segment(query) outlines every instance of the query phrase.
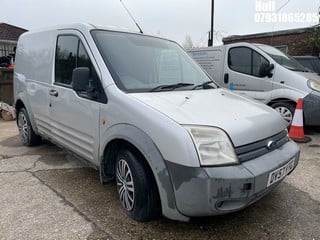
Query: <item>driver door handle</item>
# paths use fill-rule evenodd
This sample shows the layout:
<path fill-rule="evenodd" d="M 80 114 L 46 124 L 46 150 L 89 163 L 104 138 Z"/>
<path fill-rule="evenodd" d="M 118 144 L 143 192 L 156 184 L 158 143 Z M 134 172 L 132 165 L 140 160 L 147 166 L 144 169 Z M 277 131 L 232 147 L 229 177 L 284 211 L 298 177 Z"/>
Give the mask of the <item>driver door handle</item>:
<path fill-rule="evenodd" d="M 56 97 L 58 97 L 58 92 L 56 90 L 52 89 L 49 91 L 49 93 L 50 95 Z"/>
<path fill-rule="evenodd" d="M 227 84 L 228 84 L 229 80 L 229 75 L 230 74 L 226 73 L 224 75 L 224 83 Z"/>

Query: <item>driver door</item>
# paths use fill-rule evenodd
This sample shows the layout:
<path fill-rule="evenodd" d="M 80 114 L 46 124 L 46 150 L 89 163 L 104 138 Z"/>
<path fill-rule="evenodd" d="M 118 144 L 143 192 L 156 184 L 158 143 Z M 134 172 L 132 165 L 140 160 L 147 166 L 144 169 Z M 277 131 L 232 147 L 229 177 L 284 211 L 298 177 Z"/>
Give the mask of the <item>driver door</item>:
<path fill-rule="evenodd" d="M 89 161 L 94 162 L 98 159 L 99 145 L 100 113 L 100 109 L 105 101 L 101 101 L 102 97 L 97 95 L 97 99 L 85 94 L 80 94 L 72 89 L 72 78 L 73 70 L 78 67 L 88 67 L 90 70 L 90 80 L 88 83 L 89 87 L 97 89 L 101 85 L 100 80 L 97 74 L 95 63 L 89 55 L 90 51 L 83 38 L 77 31 L 69 30 L 71 31 L 62 31 L 57 38 L 56 52 L 55 57 L 55 68 L 54 83 L 49 90 L 49 98 L 50 114 L 52 134 L 55 141 L 73 152 Z M 105 94 L 103 90 L 98 94 Z"/>
<path fill-rule="evenodd" d="M 240 46 L 238 47 L 232 47 L 227 50 L 227 56 L 225 65 L 224 80 L 224 87 L 228 88 L 242 95 L 248 96 L 257 100 L 264 102 L 271 98 L 272 91 L 273 87 L 273 77 L 268 76 L 264 77 L 261 76 L 261 69 L 262 65 L 269 64 L 269 61 L 263 56 L 256 51 L 251 48 L 247 47 Z"/>

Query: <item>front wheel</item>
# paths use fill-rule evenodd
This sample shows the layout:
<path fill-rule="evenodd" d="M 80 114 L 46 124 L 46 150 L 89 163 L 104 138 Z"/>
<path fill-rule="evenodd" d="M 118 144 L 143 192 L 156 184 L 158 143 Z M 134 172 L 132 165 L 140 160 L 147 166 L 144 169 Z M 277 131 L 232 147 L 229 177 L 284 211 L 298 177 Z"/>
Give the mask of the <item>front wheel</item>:
<path fill-rule="evenodd" d="M 289 127 L 292 123 L 293 118 L 295 110 L 295 106 L 292 105 L 294 104 L 287 102 L 279 102 L 271 104 L 271 107 L 275 109 L 276 111 L 280 113 L 280 114 L 287 123 L 287 124 Z"/>
<path fill-rule="evenodd" d="M 139 221 L 147 221 L 158 217 L 160 213 L 160 204 L 159 197 L 155 181 L 152 174 L 139 154 L 135 154 L 133 150 L 124 149 L 119 152 L 116 159 L 115 170 L 117 187 L 121 203 L 123 208 L 130 217 Z"/>

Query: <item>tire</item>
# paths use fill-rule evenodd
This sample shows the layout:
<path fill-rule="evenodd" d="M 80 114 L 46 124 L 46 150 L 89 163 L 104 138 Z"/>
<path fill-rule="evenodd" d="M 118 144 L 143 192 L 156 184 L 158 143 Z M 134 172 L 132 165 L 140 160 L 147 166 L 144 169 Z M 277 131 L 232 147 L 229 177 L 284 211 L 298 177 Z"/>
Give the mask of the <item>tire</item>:
<path fill-rule="evenodd" d="M 12 115 L 9 111 L 3 110 L 1 112 L 0 110 L 1 114 L 1 117 L 6 121 L 12 121 L 13 120 L 13 116 Z"/>
<path fill-rule="evenodd" d="M 142 157 L 134 153 L 134 151 L 128 149 L 120 150 L 116 158 L 115 171 L 117 188 L 121 204 L 126 213 L 132 218 L 138 221 L 147 221 L 159 217 L 160 213 L 160 203 L 159 196 L 155 181 Z"/>
<path fill-rule="evenodd" d="M 21 108 L 18 113 L 17 119 L 17 123 L 19 131 L 19 135 L 20 139 L 25 146 L 32 146 L 39 145 L 41 142 L 41 136 L 37 135 L 34 131 L 31 124 L 28 114 L 25 108 Z"/>
<path fill-rule="evenodd" d="M 290 102 L 286 102 L 282 101 L 284 102 L 278 102 L 271 104 L 271 107 L 275 109 L 276 111 L 280 113 L 280 114 L 287 123 L 288 125 L 286 126 L 290 126 L 292 122 L 295 110 L 295 106 L 291 103 Z"/>

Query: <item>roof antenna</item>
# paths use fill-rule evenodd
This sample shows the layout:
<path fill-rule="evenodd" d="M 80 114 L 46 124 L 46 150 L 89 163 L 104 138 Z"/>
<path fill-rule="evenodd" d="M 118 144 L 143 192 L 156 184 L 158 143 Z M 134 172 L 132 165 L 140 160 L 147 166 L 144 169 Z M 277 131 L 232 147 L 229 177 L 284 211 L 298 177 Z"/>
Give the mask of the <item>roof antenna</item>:
<path fill-rule="evenodd" d="M 128 13 L 138 28 L 141 34 L 143 34 L 143 32 L 139 25 L 138 24 L 133 16 L 129 11 L 128 9 L 122 1 L 123 0 L 120 0 L 121 3 Z"/>

